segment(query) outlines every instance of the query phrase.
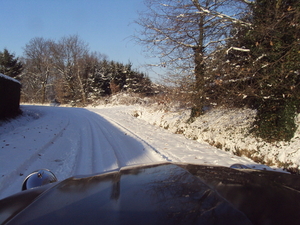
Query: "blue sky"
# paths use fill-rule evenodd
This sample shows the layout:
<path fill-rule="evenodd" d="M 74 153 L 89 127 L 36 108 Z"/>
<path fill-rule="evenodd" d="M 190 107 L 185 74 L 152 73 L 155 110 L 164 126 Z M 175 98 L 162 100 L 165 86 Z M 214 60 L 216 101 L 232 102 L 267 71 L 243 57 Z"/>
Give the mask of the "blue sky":
<path fill-rule="evenodd" d="M 108 56 L 109 60 L 112 60 L 124 63 L 132 62 L 134 68 L 146 72 L 146 68 L 141 66 L 150 60 L 144 57 L 142 50 L 142 46 L 136 44 L 130 36 L 134 34 L 138 26 L 132 22 L 138 18 L 138 12 L 144 9 L 143 0 L 0 0 L 0 6 L 1 10 L 0 17 L 0 51 L 6 48 L 17 56 L 22 56 L 24 47 L 32 38 L 39 37 L 43 37 L 47 39 L 58 40 L 62 37 L 77 34 L 85 43 L 89 44 L 90 50 L 99 52 Z M 158 77 L 152 72 L 147 71 L 149 76 L 154 79 Z"/>

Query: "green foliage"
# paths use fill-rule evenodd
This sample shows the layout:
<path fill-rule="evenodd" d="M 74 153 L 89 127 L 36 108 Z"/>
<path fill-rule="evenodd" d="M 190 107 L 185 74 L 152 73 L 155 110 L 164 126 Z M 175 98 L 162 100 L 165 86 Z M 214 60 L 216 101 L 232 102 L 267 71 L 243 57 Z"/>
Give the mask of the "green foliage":
<path fill-rule="evenodd" d="M 18 79 L 17 75 L 21 74 L 22 70 L 23 70 L 23 66 L 21 62 L 20 63 L 18 58 L 15 58 L 14 54 L 9 53 L 7 49 L 3 49 L 5 50 L 2 52 L 0 52 L 0 73 L 4 74 L 13 78 Z"/>
<path fill-rule="evenodd" d="M 258 112 L 255 123 L 256 127 L 256 132 L 259 136 L 268 141 L 281 141 L 279 140 L 289 141 L 294 135 L 296 129 L 295 118 L 299 101 L 300 86 L 299 71 L 300 54 L 299 37 L 299 0 L 277 0 L 276 3 L 266 0 L 258 0 L 253 10 L 254 25 L 254 29 L 248 33 L 247 39 L 252 43 L 250 47 L 252 54 L 252 58 L 257 59 L 261 57 L 258 65 L 254 68 L 257 72 L 255 80 L 256 94 L 258 99 L 261 103 L 258 108 Z"/>
<path fill-rule="evenodd" d="M 253 131 L 256 135 L 269 142 L 281 140 L 288 141 L 292 139 L 297 128 L 295 122 L 295 118 L 299 101 L 295 100 L 272 100 L 268 99 L 261 102 L 258 111 L 254 125 Z"/>
<path fill-rule="evenodd" d="M 258 111 L 253 131 L 260 137 L 268 141 L 287 141 L 292 138 L 296 129 L 295 118 L 300 99 L 300 16 L 300 0 L 256 0 L 250 7 L 251 15 L 247 19 L 252 25 L 251 29 L 235 27 L 233 31 L 236 35 L 234 39 L 228 44 L 231 46 L 248 49 L 248 52 L 230 52 L 227 56 L 226 60 L 230 62 L 228 72 L 231 78 L 238 81 L 234 87 L 227 84 L 226 88 L 233 87 L 229 92 L 232 96 L 236 95 L 233 100 L 239 99 L 239 96 L 243 96 L 243 102 L 249 104 Z"/>
<path fill-rule="evenodd" d="M 278 0 L 274 2 L 266 0 L 258 0 L 255 7 L 253 9 L 253 20 L 254 29 L 248 32 L 247 36 L 245 38 L 250 43 L 251 55 L 252 59 L 257 62 L 253 69 L 256 73 L 256 92 L 259 97 L 271 97 L 283 99 L 287 97 L 290 98 L 297 98 L 299 91 L 299 73 L 300 51 L 299 40 L 300 36 L 299 31 L 299 12 L 300 8 L 298 0 Z"/>
<path fill-rule="evenodd" d="M 107 95 L 116 93 L 121 91 L 125 91 L 135 93 L 139 93 L 146 94 L 152 92 L 151 87 L 151 80 L 143 73 L 133 69 L 131 64 L 124 64 L 113 61 L 109 62 L 104 60 L 99 62 L 95 66 L 95 70 L 93 74 L 92 73 L 89 79 L 91 80 L 89 92 L 94 92 L 96 91 L 99 97 Z"/>

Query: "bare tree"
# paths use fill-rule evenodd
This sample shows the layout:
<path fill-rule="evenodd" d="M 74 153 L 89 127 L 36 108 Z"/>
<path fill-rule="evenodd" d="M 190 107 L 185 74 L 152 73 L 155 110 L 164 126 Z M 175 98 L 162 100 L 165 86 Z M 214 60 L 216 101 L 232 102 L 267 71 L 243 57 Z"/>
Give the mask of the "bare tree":
<path fill-rule="evenodd" d="M 81 40 L 79 38 L 77 35 L 72 35 L 67 37 L 63 37 L 58 43 L 53 46 L 52 51 L 54 56 L 55 62 L 54 66 L 61 76 L 68 89 L 68 94 L 71 99 L 75 99 L 80 100 L 84 105 L 86 102 L 86 96 L 84 84 L 84 58 L 88 56 L 89 52 L 88 45 Z"/>
<path fill-rule="evenodd" d="M 51 79 L 51 75 L 53 63 L 50 49 L 53 44 L 53 41 L 42 38 L 33 38 L 25 47 L 24 52 L 26 68 L 23 77 L 26 79 L 23 79 L 23 85 L 27 85 L 29 89 L 36 93 L 32 97 L 39 101 L 39 102 L 44 103 L 46 99 L 47 91 L 47 87 Z"/>
<path fill-rule="evenodd" d="M 193 74 L 194 90 L 193 100 L 194 106 L 192 112 L 192 116 L 197 116 L 201 114 L 205 99 L 205 85 L 207 73 L 206 72 L 206 59 L 215 53 L 217 49 L 224 45 L 226 41 L 230 36 L 230 27 L 234 24 L 238 24 L 241 26 L 248 26 L 252 25 L 240 19 L 244 17 L 240 14 L 246 11 L 241 9 L 247 7 L 246 1 L 224 0 L 180 0 L 176 1 L 168 0 L 144 0 L 147 7 L 146 12 L 141 12 L 139 19 L 135 22 L 141 26 L 140 35 L 136 37 L 137 42 L 145 46 L 147 51 L 159 58 L 159 64 L 155 66 L 161 66 L 183 71 L 187 74 Z"/>

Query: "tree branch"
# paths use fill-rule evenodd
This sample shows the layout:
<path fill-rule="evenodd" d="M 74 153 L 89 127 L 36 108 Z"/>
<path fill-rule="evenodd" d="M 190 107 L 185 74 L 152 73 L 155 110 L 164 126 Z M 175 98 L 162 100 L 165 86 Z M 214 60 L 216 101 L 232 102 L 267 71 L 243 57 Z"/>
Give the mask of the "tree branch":
<path fill-rule="evenodd" d="M 203 7 L 199 4 L 198 0 L 192 0 L 192 1 L 197 9 L 199 10 L 199 12 L 195 12 L 201 14 L 203 13 L 212 15 L 218 17 L 222 19 L 227 19 L 232 22 L 234 23 L 238 23 L 242 25 L 243 26 L 250 27 L 253 25 L 250 23 L 248 23 L 238 19 L 232 17 L 228 15 L 213 11 L 207 9 Z"/>
<path fill-rule="evenodd" d="M 228 54 L 230 50 L 235 50 L 245 52 L 250 52 L 250 49 L 241 48 L 237 47 L 230 47 L 230 48 L 226 50 L 226 54 Z"/>

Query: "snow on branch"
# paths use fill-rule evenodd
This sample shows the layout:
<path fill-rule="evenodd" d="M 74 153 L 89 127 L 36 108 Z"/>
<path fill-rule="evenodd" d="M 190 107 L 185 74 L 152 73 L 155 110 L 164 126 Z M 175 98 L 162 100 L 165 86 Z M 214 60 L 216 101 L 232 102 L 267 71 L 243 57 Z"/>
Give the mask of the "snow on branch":
<path fill-rule="evenodd" d="M 169 7 L 171 5 L 163 4 L 165 3 L 161 3 L 159 4 L 165 7 Z"/>
<path fill-rule="evenodd" d="M 250 4 L 254 4 L 255 2 L 254 1 L 242 0 L 242 2 L 243 2 L 250 5 Z"/>
<path fill-rule="evenodd" d="M 230 50 L 235 50 L 245 52 L 250 52 L 250 49 L 241 48 L 237 47 L 230 47 L 230 48 L 226 50 L 226 54 L 228 54 Z"/>
<path fill-rule="evenodd" d="M 251 27 L 252 25 L 253 24 L 249 23 L 243 21 L 230 16 L 225 14 L 223 14 L 219 12 L 213 11 L 206 9 L 199 4 L 197 0 L 192 0 L 192 1 L 196 7 L 199 11 L 200 12 L 195 12 L 200 14 L 205 13 L 218 17 L 222 19 L 226 19 L 234 23 L 238 23 L 242 25 L 247 27 Z"/>

